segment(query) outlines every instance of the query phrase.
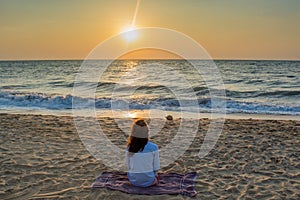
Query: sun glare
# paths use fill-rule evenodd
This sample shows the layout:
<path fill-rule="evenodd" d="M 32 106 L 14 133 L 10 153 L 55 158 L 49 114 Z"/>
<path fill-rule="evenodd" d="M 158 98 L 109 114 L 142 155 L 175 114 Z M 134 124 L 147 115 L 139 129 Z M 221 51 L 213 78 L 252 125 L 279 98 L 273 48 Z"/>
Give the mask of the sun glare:
<path fill-rule="evenodd" d="M 136 27 L 132 26 L 124 28 L 122 32 L 121 33 L 123 37 L 127 42 L 131 42 L 137 39 L 138 38 L 138 34 L 136 30 Z"/>
<path fill-rule="evenodd" d="M 126 117 L 131 118 L 136 118 L 137 116 L 137 114 L 135 113 L 127 112 L 129 113 L 126 113 L 122 116 Z"/>

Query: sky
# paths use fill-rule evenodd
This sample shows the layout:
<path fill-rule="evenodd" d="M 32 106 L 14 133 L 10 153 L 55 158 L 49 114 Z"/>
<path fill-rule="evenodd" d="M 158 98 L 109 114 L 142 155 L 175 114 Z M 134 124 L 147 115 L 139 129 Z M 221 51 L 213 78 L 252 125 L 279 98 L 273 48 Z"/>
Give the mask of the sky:
<path fill-rule="evenodd" d="M 300 60 L 300 0 L 141 0 L 137 14 L 135 26 L 140 27 L 157 27 L 166 28 L 178 31 L 192 38 L 205 48 L 213 59 L 235 59 Z M 0 0 L 0 60 L 55 59 L 83 59 L 99 44 L 109 38 L 121 32 L 125 25 L 131 24 L 136 6 L 137 0 L 39 0 Z M 173 58 L 171 54 L 148 50 L 128 54 L 126 58 Z"/>

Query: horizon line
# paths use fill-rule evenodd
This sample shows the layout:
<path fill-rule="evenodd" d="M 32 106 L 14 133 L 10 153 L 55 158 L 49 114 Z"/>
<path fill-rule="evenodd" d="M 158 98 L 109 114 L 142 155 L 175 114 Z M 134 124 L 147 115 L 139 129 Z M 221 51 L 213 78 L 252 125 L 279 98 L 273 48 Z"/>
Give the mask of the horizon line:
<path fill-rule="evenodd" d="M 101 61 L 101 60 L 105 61 L 106 60 L 206 60 L 225 61 L 300 61 L 300 59 L 269 59 L 265 58 L 261 59 L 257 58 L 258 59 L 250 58 L 225 58 L 199 59 L 196 58 L 194 59 L 173 58 L 129 58 L 111 59 L 69 59 L 61 59 L 57 58 L 59 59 L 0 59 L 0 62 L 11 61 L 77 61 L 92 60 L 96 61 L 97 60 Z"/>

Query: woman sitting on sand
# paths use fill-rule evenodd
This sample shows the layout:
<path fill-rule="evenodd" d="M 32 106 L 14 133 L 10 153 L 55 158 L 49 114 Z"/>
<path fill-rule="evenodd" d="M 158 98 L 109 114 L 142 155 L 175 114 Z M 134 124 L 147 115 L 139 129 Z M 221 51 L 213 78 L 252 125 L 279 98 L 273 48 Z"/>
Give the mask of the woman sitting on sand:
<path fill-rule="evenodd" d="M 156 175 L 160 167 L 159 159 L 158 146 L 153 143 L 148 141 L 148 137 L 149 129 L 147 124 L 144 120 L 140 119 L 134 122 L 131 128 L 131 134 L 129 138 L 127 147 L 126 152 L 126 163 L 128 170 L 128 178 L 131 184 L 137 186 L 146 187 L 157 184 L 158 182 Z"/>

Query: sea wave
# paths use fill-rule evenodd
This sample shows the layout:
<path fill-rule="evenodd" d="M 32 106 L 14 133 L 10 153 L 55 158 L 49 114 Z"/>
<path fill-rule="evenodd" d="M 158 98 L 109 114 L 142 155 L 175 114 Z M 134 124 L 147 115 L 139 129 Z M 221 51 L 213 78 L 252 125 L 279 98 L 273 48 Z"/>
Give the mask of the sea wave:
<path fill-rule="evenodd" d="M 32 93 L 12 92 L 2 91 L 0 94 L 0 108 L 18 108 L 22 107 L 35 109 L 34 108 L 54 110 L 79 109 L 87 109 L 91 108 L 102 109 L 137 109 L 141 110 L 150 109 L 157 109 L 173 111 L 191 111 L 212 112 L 212 103 L 210 98 L 197 98 L 196 108 L 195 110 L 195 101 L 187 99 L 182 101 L 172 98 L 155 98 L 151 99 L 143 98 L 132 99 L 100 98 L 92 99 L 94 98 L 86 98 L 69 95 L 50 95 L 39 93 Z M 287 106 L 254 102 L 244 102 L 230 99 L 226 99 L 226 113 L 242 113 L 265 114 L 275 114 L 296 115 L 300 115 L 300 107 Z M 214 112 L 218 112 L 218 110 L 214 110 Z"/>

